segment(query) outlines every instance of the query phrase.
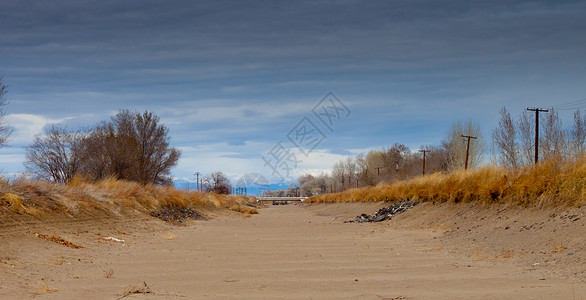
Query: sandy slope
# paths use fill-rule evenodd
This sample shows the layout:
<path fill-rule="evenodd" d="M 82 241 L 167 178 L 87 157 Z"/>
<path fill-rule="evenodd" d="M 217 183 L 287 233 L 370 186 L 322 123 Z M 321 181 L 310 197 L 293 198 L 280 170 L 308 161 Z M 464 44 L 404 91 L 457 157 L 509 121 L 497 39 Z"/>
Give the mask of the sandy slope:
<path fill-rule="evenodd" d="M 238 215 L 220 216 L 209 221 L 197 221 L 186 227 L 176 227 L 139 216 L 128 221 L 107 219 L 79 222 L 58 221 L 47 225 L 33 222 L 17 227 L 8 225 L 0 229 L 0 298 L 77 299 L 115 299 L 128 295 L 123 299 L 342 299 L 586 299 L 586 284 L 581 272 L 528 271 L 522 256 L 498 257 L 480 243 L 473 247 L 472 240 L 491 232 L 492 225 L 484 225 L 474 239 L 468 228 L 473 228 L 468 224 L 449 224 L 462 221 L 462 212 L 469 213 L 477 209 L 468 207 L 459 211 L 449 207 L 432 208 L 430 204 L 419 207 L 390 222 L 374 224 L 345 224 L 341 221 L 363 212 L 372 212 L 382 204 L 338 204 L 303 207 L 294 205 L 269 207 L 251 218 L 243 218 Z M 41 239 L 28 232 L 57 235 L 84 248 L 76 249 Z M 574 240 L 573 249 L 560 250 L 567 256 L 568 251 L 580 251 L 569 256 L 583 258 L 583 238 Z M 507 247 L 506 243 L 495 238 L 495 247 Z M 489 255 L 473 255 L 476 246 Z M 106 236 L 123 239 L 124 243 L 104 239 Z M 495 214 L 486 212 L 485 223 L 493 224 L 489 217 Z M 510 219 L 516 212 L 510 211 L 507 215 Z M 544 253 L 552 257 L 560 253 Z M 561 269 L 553 265 L 549 269 Z"/>

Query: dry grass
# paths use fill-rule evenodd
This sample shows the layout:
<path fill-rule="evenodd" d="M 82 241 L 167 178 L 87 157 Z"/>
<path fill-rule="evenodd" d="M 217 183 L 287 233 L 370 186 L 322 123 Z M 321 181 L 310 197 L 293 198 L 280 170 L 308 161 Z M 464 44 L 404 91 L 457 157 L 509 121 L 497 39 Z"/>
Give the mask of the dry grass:
<path fill-rule="evenodd" d="M 312 202 L 347 202 L 394 201 L 409 200 L 447 202 L 471 202 L 482 203 L 509 202 L 523 205 L 546 206 L 555 206 L 559 205 L 578 206 L 586 203 L 586 156 L 574 161 L 562 162 L 558 160 L 552 160 L 543 162 L 538 165 L 515 170 L 508 170 L 490 166 L 468 171 L 458 171 L 450 173 L 437 173 L 417 178 L 369 187 L 349 190 L 340 193 L 323 195 L 312 197 L 305 201 Z"/>
<path fill-rule="evenodd" d="M 12 180 L 0 179 L 0 215 L 12 214 L 31 215 L 38 216 L 57 213 L 73 215 L 96 216 L 100 213 L 110 215 L 123 215 L 135 212 L 147 213 L 167 207 L 174 207 L 200 209 L 230 209 L 240 212 L 245 215 L 257 212 L 247 205 L 253 202 L 251 198 L 240 195 L 221 195 L 210 193 L 187 192 L 170 187 L 154 185 L 141 185 L 137 183 L 111 179 L 107 179 L 94 183 L 87 181 L 80 177 L 76 177 L 70 184 L 56 184 L 22 178 Z M 1 223 L 4 218 L 0 218 Z"/>

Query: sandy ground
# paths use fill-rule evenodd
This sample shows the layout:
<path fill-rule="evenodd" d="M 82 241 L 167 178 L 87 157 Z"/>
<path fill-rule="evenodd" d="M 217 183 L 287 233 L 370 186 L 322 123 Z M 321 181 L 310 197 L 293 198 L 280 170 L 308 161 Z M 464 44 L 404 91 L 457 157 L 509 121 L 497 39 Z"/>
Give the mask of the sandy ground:
<path fill-rule="evenodd" d="M 554 212 L 526 211 L 515 208 L 479 208 L 471 206 L 421 205 L 388 222 L 372 224 L 342 223 L 359 213 L 372 213 L 383 204 L 373 204 L 297 205 L 271 206 L 250 218 L 222 214 L 208 221 L 194 221 L 184 227 L 172 226 L 150 217 L 138 215 L 129 219 L 104 218 L 80 221 L 63 219 L 50 222 L 26 221 L 7 223 L 0 227 L 0 299 L 266 299 L 586 299 L 586 285 L 584 275 L 584 219 L 576 216 L 584 213 L 584 209 Z M 38 237 L 56 236 L 75 245 L 68 246 Z M 556 236 L 564 243 L 557 245 Z"/>

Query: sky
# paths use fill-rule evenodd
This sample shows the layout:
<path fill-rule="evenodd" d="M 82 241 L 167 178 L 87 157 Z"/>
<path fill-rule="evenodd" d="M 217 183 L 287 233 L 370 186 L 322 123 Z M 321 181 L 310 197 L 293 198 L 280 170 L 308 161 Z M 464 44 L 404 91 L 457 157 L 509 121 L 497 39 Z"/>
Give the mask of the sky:
<path fill-rule="evenodd" d="M 183 155 L 171 174 L 178 178 L 193 179 L 195 171 L 205 174 L 221 170 L 234 181 L 251 171 L 265 176 L 270 181 L 293 180 L 300 174 L 318 174 L 330 170 L 337 160 L 401 142 L 415 151 L 424 145 L 439 145 L 453 122 L 472 120 L 480 125 L 487 139 L 498 122 L 498 112 L 504 105 L 515 117 L 527 107 L 559 107 L 564 123 L 571 123 L 571 109 L 585 109 L 586 87 L 586 1 L 394 1 L 164 1 L 160 0 L 90 1 L 54 0 L 50 1 L 0 0 L 0 75 L 8 89 L 5 121 L 15 130 L 8 145 L 0 149 L 0 167 L 5 174 L 24 172 L 25 148 L 47 125 L 56 124 L 73 128 L 88 128 L 115 115 L 120 109 L 155 112 L 169 129 L 172 146 L 181 150 Z"/>

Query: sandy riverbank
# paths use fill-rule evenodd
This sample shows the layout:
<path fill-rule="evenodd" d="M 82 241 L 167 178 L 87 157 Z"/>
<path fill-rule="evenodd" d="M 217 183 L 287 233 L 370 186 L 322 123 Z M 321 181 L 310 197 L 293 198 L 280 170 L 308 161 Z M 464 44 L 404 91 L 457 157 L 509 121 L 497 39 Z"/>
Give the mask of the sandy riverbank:
<path fill-rule="evenodd" d="M 584 209 L 549 211 L 501 207 L 482 208 L 463 204 L 459 206 L 424 204 L 387 222 L 372 224 L 346 224 L 342 222 L 361 213 L 371 213 L 384 204 L 378 203 L 356 204 L 270 206 L 250 218 L 223 213 L 207 221 L 193 221 L 184 227 L 173 226 L 148 216 L 138 215 L 131 219 L 62 220 L 51 223 L 32 222 L 0 228 L 0 299 L 34 298 L 45 299 L 214 299 L 545 299 L 586 299 L 586 284 L 584 280 L 584 217 Z M 39 234 L 49 237 L 57 236 L 82 248 L 76 248 L 39 238 Z"/>

